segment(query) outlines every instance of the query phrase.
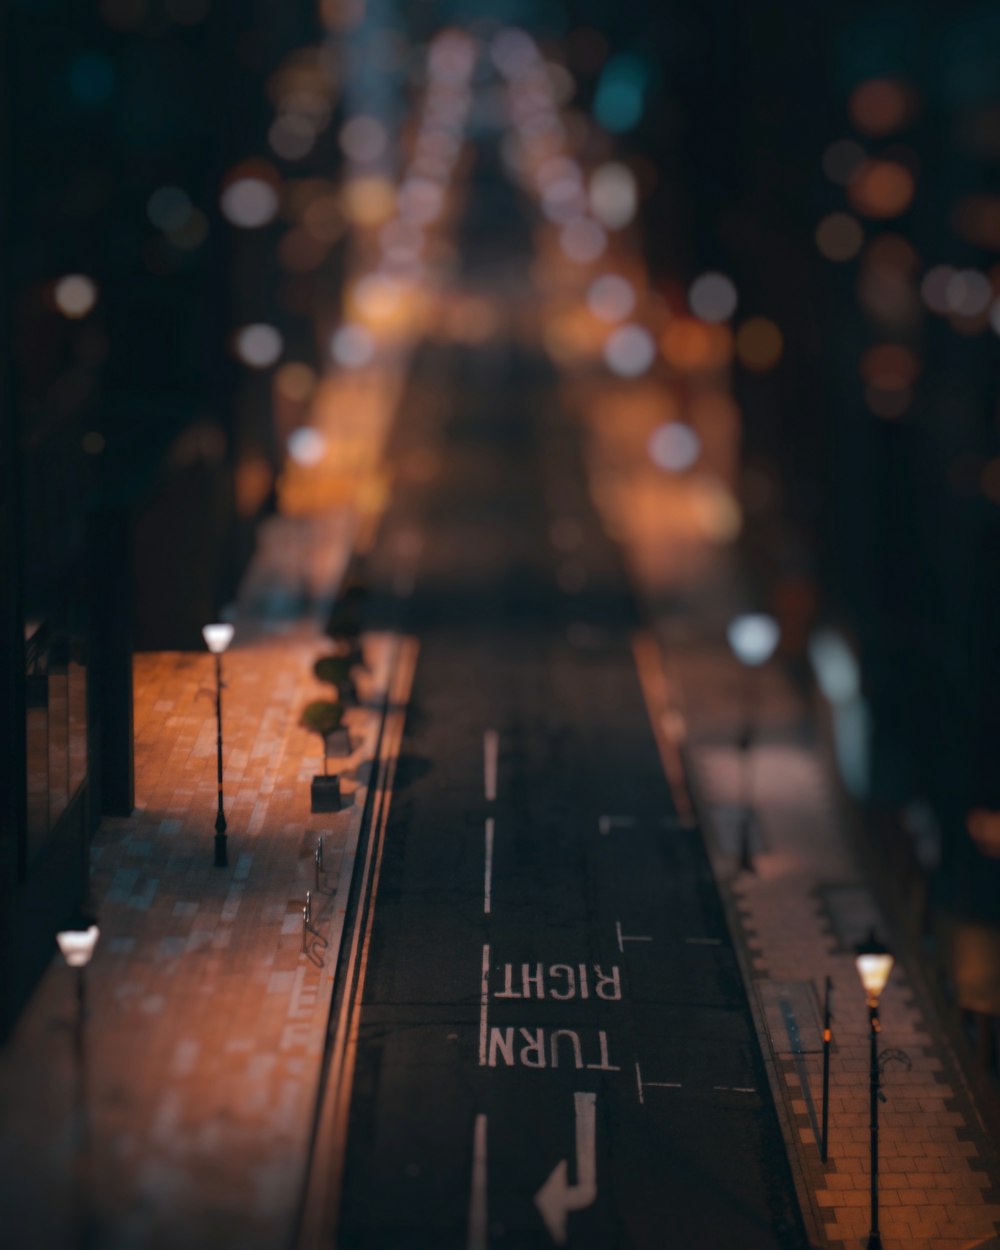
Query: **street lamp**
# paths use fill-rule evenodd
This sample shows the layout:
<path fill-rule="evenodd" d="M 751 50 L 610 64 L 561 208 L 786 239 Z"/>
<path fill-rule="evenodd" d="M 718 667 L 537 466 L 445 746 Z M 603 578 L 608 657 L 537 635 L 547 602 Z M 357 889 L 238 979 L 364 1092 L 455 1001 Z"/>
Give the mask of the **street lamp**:
<path fill-rule="evenodd" d="M 760 667 L 770 659 L 776 649 L 780 635 L 779 625 L 773 617 L 762 613 L 748 613 L 735 617 L 727 627 L 727 640 L 735 656 L 747 670 Z M 754 871 L 750 847 L 750 828 L 752 801 L 751 748 L 753 740 L 755 715 L 755 690 L 748 670 L 744 682 L 745 705 L 745 722 L 739 740 L 742 763 L 742 786 L 740 844 L 740 867 L 749 871 Z"/>
<path fill-rule="evenodd" d="M 96 923 L 88 923 L 86 920 L 56 934 L 57 943 L 67 965 L 77 970 L 77 1002 L 76 1047 L 78 1059 L 82 1060 L 83 1050 L 84 1022 L 86 1018 L 85 971 L 91 960 L 100 932 Z"/>
<path fill-rule="evenodd" d="M 213 623 L 203 627 L 202 634 L 206 645 L 215 658 L 217 730 L 217 764 L 218 806 L 215 824 L 214 857 L 214 866 L 227 867 L 227 825 L 224 812 L 223 795 L 222 719 L 221 698 L 222 683 L 221 658 L 233 638 L 234 626 L 230 623 Z"/>
<path fill-rule="evenodd" d="M 894 961 L 891 952 L 877 940 L 873 930 L 867 940 L 857 946 L 855 963 L 866 994 L 869 1013 L 870 1059 L 869 1071 L 870 1085 L 870 1229 L 866 1250 L 883 1250 L 878 1225 L 878 1102 L 885 1099 L 881 1089 L 881 1072 L 878 1051 L 878 1038 L 880 1027 L 878 1013 L 879 1001 L 891 973 Z"/>

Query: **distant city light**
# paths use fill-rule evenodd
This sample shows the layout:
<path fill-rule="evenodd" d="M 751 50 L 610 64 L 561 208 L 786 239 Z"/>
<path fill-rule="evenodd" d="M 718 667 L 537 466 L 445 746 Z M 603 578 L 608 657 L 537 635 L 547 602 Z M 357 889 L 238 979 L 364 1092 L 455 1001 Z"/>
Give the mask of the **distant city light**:
<path fill-rule="evenodd" d="M 768 318 L 756 317 L 748 320 L 738 330 L 736 340 L 736 351 L 741 363 L 750 370 L 760 372 L 767 371 L 779 362 L 783 349 L 783 336 L 778 326 Z"/>
<path fill-rule="evenodd" d="M 939 265 L 931 268 L 923 277 L 920 288 L 922 297 L 926 305 L 931 311 L 943 315 L 949 311 L 947 295 L 948 287 L 956 271 L 952 266 L 944 265 Z"/>
<path fill-rule="evenodd" d="M 823 693 L 833 703 L 847 702 L 860 694 L 861 686 L 859 666 L 852 651 L 840 634 L 831 629 L 820 629 L 809 640 L 808 655 Z"/>
<path fill-rule="evenodd" d="M 316 373 L 310 366 L 302 362 L 288 362 L 277 370 L 274 381 L 276 389 L 283 397 L 294 402 L 304 402 L 310 398 L 316 386 Z"/>
<path fill-rule="evenodd" d="M 55 302 L 58 309 L 68 319 L 81 319 L 91 312 L 96 303 L 98 292 L 95 282 L 90 278 L 81 274 L 69 274 L 59 279 L 55 284 L 53 292 Z"/>
<path fill-rule="evenodd" d="M 734 618 L 727 626 L 727 638 L 732 651 L 743 664 L 752 667 L 760 666 L 770 659 L 777 647 L 780 636 L 780 631 L 777 621 L 769 615 L 761 613 L 749 613 Z"/>
<path fill-rule="evenodd" d="M 284 345 L 283 338 L 279 330 L 272 325 L 261 323 L 247 325 L 238 330 L 234 337 L 235 350 L 240 360 L 251 367 L 261 369 L 271 366 L 280 358 Z"/>
<path fill-rule="evenodd" d="M 596 278 L 589 288 L 587 294 L 587 303 L 592 314 L 600 320 L 611 323 L 623 320 L 632 313 L 636 305 L 636 295 L 633 286 L 624 277 L 614 274 L 607 274 Z"/>
<path fill-rule="evenodd" d="M 230 223 L 240 228 L 251 229 L 263 227 L 274 219 L 278 211 L 279 199 L 277 191 L 271 183 L 259 177 L 239 177 L 224 188 L 221 198 L 222 213 Z"/>
<path fill-rule="evenodd" d="M 863 215 L 877 219 L 886 219 L 899 215 L 909 207 L 915 191 L 915 182 L 912 174 L 905 166 L 895 161 L 867 159 L 851 174 L 847 189 L 848 197 L 853 207 Z"/>
<path fill-rule="evenodd" d="M 696 433 L 687 425 L 680 422 L 670 422 L 658 427 L 650 436 L 647 447 L 650 458 L 658 467 L 674 472 L 682 472 L 693 466 L 701 452 L 701 443 Z"/>
<path fill-rule="evenodd" d="M 392 216 L 396 208 L 396 193 L 394 185 L 385 177 L 370 175 L 361 177 L 350 178 L 344 183 L 342 191 L 342 209 L 347 219 L 360 226 L 378 226 Z"/>
<path fill-rule="evenodd" d="M 385 152 L 388 142 L 388 133 L 383 123 L 375 117 L 367 115 L 358 115 L 347 121 L 342 127 L 339 134 L 339 140 L 342 150 L 349 159 L 358 163 L 369 163 L 378 159 Z"/>
<path fill-rule="evenodd" d="M 349 323 L 338 328 L 332 337 L 330 350 L 335 362 L 346 368 L 361 368 L 372 362 L 375 355 L 375 341 L 371 332 L 361 324 Z"/>
<path fill-rule="evenodd" d="M 410 177 L 404 181 L 399 190 L 397 199 L 398 211 L 403 218 L 419 225 L 426 225 L 439 218 L 444 202 L 444 192 L 440 183 L 421 177 Z"/>
<path fill-rule="evenodd" d="M 643 115 L 644 95 L 648 80 L 648 72 L 644 63 L 639 57 L 625 53 L 616 56 L 606 63 L 601 73 L 594 99 L 593 112 L 598 123 L 611 133 L 622 134 L 633 128 Z"/>
<path fill-rule="evenodd" d="M 615 162 L 608 162 L 598 167 L 591 175 L 589 189 L 591 210 L 596 218 L 609 229 L 616 230 L 624 228 L 633 220 L 638 206 L 638 191 L 635 177 L 626 165 Z"/>
<path fill-rule="evenodd" d="M 517 77 L 521 75 L 539 60 L 538 50 L 533 40 L 522 30 L 515 28 L 505 28 L 496 34 L 490 44 L 489 55 L 496 67 L 508 78 Z"/>
<path fill-rule="evenodd" d="M 823 171 L 831 181 L 840 185 L 846 185 L 855 171 L 864 161 L 867 155 L 864 148 L 854 140 L 844 139 L 833 142 L 825 151 L 822 160 Z"/>
<path fill-rule="evenodd" d="M 183 228 L 192 211 L 192 202 L 186 192 L 174 185 L 164 185 L 156 190 L 150 197 L 147 204 L 147 215 L 153 225 L 165 232 L 175 231 Z"/>
<path fill-rule="evenodd" d="M 559 237 L 560 246 L 568 258 L 580 264 L 588 264 L 596 260 L 605 252 L 607 245 L 607 237 L 600 225 L 588 218 L 579 218 L 563 227 Z"/>
<path fill-rule="evenodd" d="M 316 139 L 316 130 L 311 120 L 299 114 L 293 113 L 284 113 L 275 119 L 268 131 L 268 142 L 275 154 L 286 160 L 292 161 L 301 159 L 312 150 Z"/>
<path fill-rule="evenodd" d="M 857 219 L 848 213 L 836 212 L 825 216 L 818 224 L 815 237 L 817 246 L 822 255 L 834 262 L 845 262 L 855 257 L 864 243 L 864 231 Z"/>
<path fill-rule="evenodd" d="M 702 275 L 694 281 L 689 292 L 689 304 L 692 312 L 702 320 L 710 322 L 722 322 L 730 318 L 736 310 L 738 299 L 736 288 L 731 279 L 720 273 L 712 272 Z"/>
<path fill-rule="evenodd" d="M 944 300 L 947 311 L 964 316 L 974 317 L 983 313 L 990 305 L 993 295 L 992 285 L 986 275 L 975 269 L 964 269 L 953 273 L 947 281 L 944 292 Z"/>
<path fill-rule="evenodd" d="M 306 467 L 314 465 L 322 460 L 325 454 L 327 446 L 327 439 L 321 432 L 313 427 L 307 426 L 296 430 L 288 437 L 287 446 L 289 456 L 296 463 Z"/>
<path fill-rule="evenodd" d="M 611 371 L 622 377 L 630 378 L 637 377 L 648 371 L 656 357 L 656 347 L 652 335 L 644 327 L 634 324 L 628 324 L 620 327 L 611 333 L 605 345 L 604 354 L 605 360 Z"/>
<path fill-rule="evenodd" d="M 848 111 L 855 126 L 863 132 L 878 137 L 883 137 L 900 129 L 910 121 L 914 112 L 914 96 L 912 90 L 899 80 L 888 78 L 874 78 L 861 83 L 851 92 L 848 102 Z"/>

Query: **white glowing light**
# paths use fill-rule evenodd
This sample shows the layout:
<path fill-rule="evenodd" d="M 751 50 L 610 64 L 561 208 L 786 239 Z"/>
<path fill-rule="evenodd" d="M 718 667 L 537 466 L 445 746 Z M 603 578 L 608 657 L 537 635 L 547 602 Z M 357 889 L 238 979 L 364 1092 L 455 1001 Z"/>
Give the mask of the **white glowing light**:
<path fill-rule="evenodd" d="M 848 702 L 860 695 L 861 681 L 859 667 L 853 653 L 843 638 L 836 631 L 829 629 L 820 629 L 810 638 L 808 649 L 809 658 L 822 691 L 831 703 L 839 704 Z"/>
<path fill-rule="evenodd" d="M 616 375 L 629 378 L 638 377 L 650 368 L 656 356 L 656 347 L 652 336 L 644 327 L 634 324 L 628 324 L 618 328 L 609 337 L 605 345 L 604 356 L 608 366 Z"/>
<path fill-rule="evenodd" d="M 100 932 L 96 923 L 83 930 L 68 930 L 57 932 L 56 938 L 60 951 L 69 967 L 86 967 L 91 960 Z"/>
<path fill-rule="evenodd" d="M 490 58 L 499 70 L 508 78 L 522 75 L 539 60 L 538 50 L 533 40 L 522 30 L 515 28 L 506 28 L 498 33 L 492 40 L 489 51 Z"/>
<path fill-rule="evenodd" d="M 921 295 L 926 305 L 934 312 L 945 315 L 949 310 L 947 300 L 947 291 L 951 280 L 955 274 L 954 267 L 946 265 L 938 265 L 927 271 L 921 283 Z"/>
<path fill-rule="evenodd" d="M 689 292 L 689 305 L 694 315 L 704 321 L 716 323 L 728 320 L 736 310 L 738 298 L 735 286 L 729 278 L 720 273 L 711 272 L 702 275 L 694 281 Z"/>
<path fill-rule="evenodd" d="M 271 222 L 277 214 L 279 203 L 278 193 L 270 183 L 260 178 L 248 176 L 236 179 L 224 189 L 221 199 L 222 213 L 231 224 L 246 229 L 259 228 Z"/>
<path fill-rule="evenodd" d="M 993 296 L 992 285 L 984 273 L 974 269 L 963 269 L 952 274 L 945 287 L 944 298 L 947 311 L 966 316 L 977 316 L 988 308 Z"/>
<path fill-rule="evenodd" d="M 287 444 L 288 454 L 293 461 L 305 467 L 315 465 L 323 459 L 327 446 L 327 440 L 321 432 L 312 427 L 303 427 L 296 430 L 288 437 Z"/>
<path fill-rule="evenodd" d="M 348 158 L 359 163 L 368 163 L 377 160 L 384 152 L 388 143 L 388 133 L 382 122 L 375 117 L 366 115 L 359 115 L 348 120 L 340 130 L 339 138 L 341 147 Z"/>
<path fill-rule="evenodd" d="M 769 615 L 760 613 L 751 613 L 734 618 L 727 627 L 727 639 L 732 650 L 741 663 L 753 667 L 766 663 L 774 653 L 780 637 L 780 631 L 777 621 Z"/>
<path fill-rule="evenodd" d="M 625 165 L 615 162 L 610 162 L 598 167 L 591 176 L 589 188 L 591 211 L 607 228 L 614 230 L 621 229 L 630 223 L 634 217 L 638 206 L 638 189 L 634 175 Z"/>
<path fill-rule="evenodd" d="M 587 217 L 568 222 L 560 232 L 559 240 L 561 248 L 568 258 L 580 264 L 588 264 L 598 259 L 607 248 L 607 237 L 601 226 Z"/>
<path fill-rule="evenodd" d="M 625 278 L 615 274 L 606 274 L 595 279 L 588 289 L 587 302 L 591 313 L 600 320 L 610 323 L 623 320 L 632 313 L 636 305 L 636 296 L 634 288 Z"/>
<path fill-rule="evenodd" d="M 579 182 L 571 178 L 563 177 L 547 183 L 542 193 L 542 209 L 548 219 L 562 225 L 579 217 L 585 212 L 587 204 L 586 197 Z"/>
<path fill-rule="evenodd" d="M 364 326 L 352 322 L 339 327 L 332 337 L 330 350 L 335 362 L 346 368 L 360 368 L 372 362 L 375 354 L 375 340 L 370 331 Z"/>
<path fill-rule="evenodd" d="M 414 177 L 406 180 L 400 188 L 397 201 L 399 211 L 402 216 L 419 225 L 425 225 L 434 221 L 441 213 L 444 201 L 443 189 L 438 183 L 426 178 Z"/>
<path fill-rule="evenodd" d="M 671 422 L 660 426 L 651 434 L 647 447 L 649 456 L 657 466 L 671 472 L 683 472 L 692 466 L 697 460 L 701 451 L 701 442 L 694 430 L 680 422 Z"/>
<path fill-rule="evenodd" d="M 231 642 L 235 631 L 232 623 L 224 622 L 205 625 L 202 629 L 203 638 L 210 652 L 214 654 L 222 654 L 227 648 Z"/>
<path fill-rule="evenodd" d="M 54 292 L 55 303 L 60 312 L 69 319 L 81 319 L 91 311 L 96 303 L 98 291 L 95 282 L 90 278 L 81 274 L 69 274 L 61 278 L 55 283 Z"/>
<path fill-rule="evenodd" d="M 255 323 L 243 327 L 235 334 L 235 351 L 240 360 L 251 367 L 262 369 L 273 365 L 280 357 L 284 346 L 283 337 L 277 328 L 269 324 Z"/>

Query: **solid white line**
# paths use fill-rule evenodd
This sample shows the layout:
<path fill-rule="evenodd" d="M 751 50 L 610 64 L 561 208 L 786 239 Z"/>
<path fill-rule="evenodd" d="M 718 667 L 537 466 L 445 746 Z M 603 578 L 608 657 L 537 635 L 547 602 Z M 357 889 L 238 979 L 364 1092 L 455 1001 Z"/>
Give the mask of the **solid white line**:
<path fill-rule="evenodd" d="M 490 914 L 491 908 L 492 868 L 494 836 L 494 817 L 486 818 L 485 827 L 485 858 L 484 881 L 484 914 Z"/>
<path fill-rule="evenodd" d="M 713 1091 L 726 1092 L 754 1093 L 757 1091 L 752 1087 L 730 1087 L 714 1086 Z"/>
<path fill-rule="evenodd" d="M 635 1065 L 636 1077 L 638 1093 L 640 1104 L 644 1104 L 644 1093 L 640 1067 L 639 1062 L 636 1060 Z"/>
<path fill-rule="evenodd" d="M 468 1250 L 488 1250 L 487 1169 L 487 1118 L 485 1114 L 478 1114 L 475 1120 L 473 1148 L 473 1160 L 467 1246 Z"/>
<path fill-rule="evenodd" d="M 620 952 L 624 952 L 623 938 L 620 920 L 616 920 L 615 924 L 617 940 Z"/>
<path fill-rule="evenodd" d="M 487 1027 L 488 1005 L 488 984 L 490 953 L 490 948 L 488 944 L 484 944 L 483 948 L 481 994 L 480 1034 L 479 1047 L 479 1066 L 486 1066 L 487 1058 Z"/>
<path fill-rule="evenodd" d="M 488 801 L 495 801 L 497 790 L 498 760 L 498 731 L 490 729 L 484 733 L 484 761 L 485 783 L 485 796 Z"/>
<path fill-rule="evenodd" d="M 681 1088 L 683 1087 L 681 1083 L 658 1082 L 647 1081 L 643 1083 L 645 1087 L 668 1088 Z"/>

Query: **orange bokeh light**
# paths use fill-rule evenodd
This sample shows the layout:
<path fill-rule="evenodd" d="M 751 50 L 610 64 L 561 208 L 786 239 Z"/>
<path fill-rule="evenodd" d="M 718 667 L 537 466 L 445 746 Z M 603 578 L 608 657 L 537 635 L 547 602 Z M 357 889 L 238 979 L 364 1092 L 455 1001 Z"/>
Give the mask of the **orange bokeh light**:
<path fill-rule="evenodd" d="M 895 161 L 873 159 L 862 162 L 850 179 L 847 189 L 848 197 L 856 210 L 866 216 L 878 219 L 886 219 L 899 215 L 911 205 L 915 189 L 915 182 L 912 173 L 901 164 Z"/>
<path fill-rule="evenodd" d="M 724 368 L 732 358 L 733 346 L 732 333 L 726 325 L 710 324 L 691 317 L 678 317 L 668 322 L 662 334 L 660 343 L 663 356 L 671 366 L 680 371 L 689 372 Z"/>

